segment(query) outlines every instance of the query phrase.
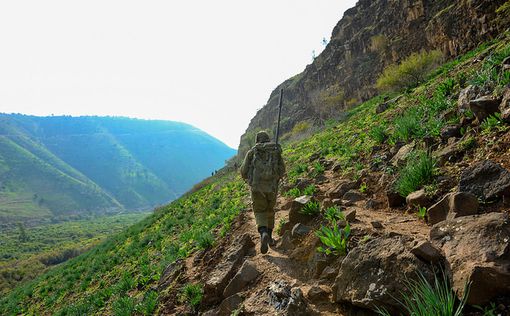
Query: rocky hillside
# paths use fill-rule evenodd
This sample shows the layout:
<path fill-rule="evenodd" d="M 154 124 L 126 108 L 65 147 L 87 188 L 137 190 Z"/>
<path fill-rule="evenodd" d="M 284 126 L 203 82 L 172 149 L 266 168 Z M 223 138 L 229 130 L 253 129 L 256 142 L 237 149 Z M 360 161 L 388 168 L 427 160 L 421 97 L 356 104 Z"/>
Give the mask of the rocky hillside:
<path fill-rule="evenodd" d="M 366 315 L 399 315 L 410 305 L 401 303 L 407 298 L 413 302 L 432 298 L 415 289 L 438 284 L 450 298 L 452 309 L 464 307 L 464 315 L 510 315 L 510 256 L 510 223 L 508 205 L 510 194 L 510 33 L 505 32 L 474 50 L 440 67 L 426 83 L 406 92 L 378 96 L 348 111 L 344 119 L 303 140 L 285 145 L 284 156 L 288 170 L 277 205 L 277 243 L 265 256 L 258 252 L 259 239 L 250 207 L 248 190 L 235 171 L 226 169 L 198 185 L 190 192 L 167 206 L 156 210 L 154 215 L 115 236 L 88 252 L 15 289 L 0 300 L 0 314 L 75 315 Z M 440 312 L 430 310 L 420 315 L 436 315 Z M 440 300 L 437 305 L 444 307 L 447 303 Z M 428 300 L 422 306 L 433 306 Z"/>
<path fill-rule="evenodd" d="M 509 12 L 502 9 L 509 5 L 506 0 L 494 0 L 466 1 L 444 0 L 439 1 L 423 0 L 390 1 L 385 0 L 359 0 L 355 7 L 346 11 L 343 17 L 333 30 L 330 41 L 323 52 L 301 73 L 283 83 L 272 92 L 267 103 L 252 120 L 246 132 L 242 137 L 238 153 L 242 156 L 247 149 L 257 130 L 263 129 L 274 130 L 277 113 L 278 95 L 281 88 L 285 89 L 284 113 L 281 128 L 284 133 L 290 133 L 297 123 L 308 121 L 310 125 L 321 125 L 329 118 L 338 117 L 344 110 L 367 100 L 377 94 L 374 84 L 384 68 L 389 65 L 400 61 L 415 51 L 437 49 L 443 52 L 445 58 L 451 59 L 476 47 L 482 42 L 489 40 L 510 26 Z"/>
<path fill-rule="evenodd" d="M 110 213 L 125 210 L 145 209 L 171 201 L 190 189 L 194 184 L 224 165 L 225 160 L 234 155 L 235 151 L 206 133 L 186 124 L 175 122 L 106 117 L 42 117 L 0 114 L 0 217 L 2 224 L 20 221 L 41 221 L 56 220 L 72 216 Z"/>

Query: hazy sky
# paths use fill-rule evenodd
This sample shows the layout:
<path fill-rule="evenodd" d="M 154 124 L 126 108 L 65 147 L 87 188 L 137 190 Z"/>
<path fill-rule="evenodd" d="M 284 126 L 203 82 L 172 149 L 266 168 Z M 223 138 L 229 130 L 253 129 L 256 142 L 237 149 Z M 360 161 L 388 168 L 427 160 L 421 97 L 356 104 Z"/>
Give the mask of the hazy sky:
<path fill-rule="evenodd" d="M 323 48 L 321 42 L 323 37 L 329 40 L 333 28 L 346 10 L 355 4 L 356 0 L 255 0 L 119 1 L 104 0 L 98 1 L 62 1 L 0 1 L 0 112 L 42 115 L 110 115 L 183 121 L 202 129 L 233 147 L 237 147 L 241 135 L 258 109 L 266 103 L 270 93 L 279 83 L 300 72 L 311 62 L 313 50 L 320 52 Z"/>

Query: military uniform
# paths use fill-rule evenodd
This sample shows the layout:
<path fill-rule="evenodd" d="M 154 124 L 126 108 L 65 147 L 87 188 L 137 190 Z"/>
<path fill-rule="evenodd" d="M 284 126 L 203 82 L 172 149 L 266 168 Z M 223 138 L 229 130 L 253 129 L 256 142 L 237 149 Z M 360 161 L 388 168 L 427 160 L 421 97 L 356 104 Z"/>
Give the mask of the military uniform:
<path fill-rule="evenodd" d="M 247 152 L 240 171 L 243 178 L 247 181 L 250 186 L 254 213 L 257 226 L 261 236 L 261 253 L 267 252 L 267 243 L 272 243 L 272 232 L 275 222 L 275 216 L 274 207 L 276 202 L 279 180 L 285 175 L 285 167 L 281 153 L 281 147 L 277 144 L 271 143 L 268 133 L 262 131 L 257 134 L 256 139 L 256 145 Z"/>

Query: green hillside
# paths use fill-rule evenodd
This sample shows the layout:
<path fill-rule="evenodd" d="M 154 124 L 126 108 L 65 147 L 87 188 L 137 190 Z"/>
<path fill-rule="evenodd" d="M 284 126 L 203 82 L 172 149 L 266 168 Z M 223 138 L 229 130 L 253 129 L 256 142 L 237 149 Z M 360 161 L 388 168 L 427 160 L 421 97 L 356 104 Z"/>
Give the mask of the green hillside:
<path fill-rule="evenodd" d="M 158 293 L 156 286 L 166 266 L 180 258 L 186 258 L 193 252 L 210 247 L 215 239 L 224 236 L 237 214 L 245 209 L 248 196 L 247 188 L 232 169 L 227 169 L 196 187 L 193 191 L 168 205 L 156 210 L 155 214 L 115 236 L 88 252 L 54 269 L 35 280 L 16 289 L 0 301 L 0 314 L 112 315 L 151 314 L 158 309 Z M 303 140 L 284 144 L 284 157 L 287 163 L 288 175 L 286 183 L 293 191 L 283 192 L 293 196 L 296 190 L 293 186 L 299 177 L 315 178 L 325 171 L 319 162 L 311 162 L 311 155 L 330 159 L 340 166 L 339 171 L 347 178 L 357 179 L 361 170 L 372 168 L 402 181 L 410 173 L 406 166 L 378 169 L 382 159 L 377 156 L 378 150 L 387 149 L 398 143 L 409 143 L 427 136 L 438 139 L 442 126 L 462 120 L 458 112 L 447 120 L 441 117 L 456 107 L 456 99 L 460 90 L 471 84 L 483 87 L 491 84 L 496 92 L 510 82 L 507 72 L 494 72 L 491 67 L 510 55 L 510 43 L 508 35 L 504 39 L 480 46 L 477 50 L 444 65 L 429 76 L 426 82 L 415 88 L 376 97 L 347 111 L 340 121 L 330 121 L 326 128 Z M 469 128 L 464 130 L 465 142 L 472 142 L 477 132 Z M 485 133 L 495 133 L 490 124 L 486 123 L 481 125 Z M 387 109 L 380 114 L 376 114 L 376 109 L 385 103 Z M 465 143 L 465 150 L 484 150 Z M 418 183 L 415 189 L 433 183 Z M 141 161 L 148 157 L 135 156 Z M 472 62 L 478 58 L 484 62 Z M 415 155 L 419 155 L 420 150 L 415 150 Z"/>
<path fill-rule="evenodd" d="M 234 155 L 235 151 L 207 134 L 189 125 L 177 122 L 141 120 L 107 117 L 42 117 L 0 114 L 0 216 L 3 224 L 23 220 L 59 219 L 75 215 L 99 214 L 128 210 L 146 209 L 173 200 L 187 190 L 194 184 L 224 165 L 225 160 Z"/>

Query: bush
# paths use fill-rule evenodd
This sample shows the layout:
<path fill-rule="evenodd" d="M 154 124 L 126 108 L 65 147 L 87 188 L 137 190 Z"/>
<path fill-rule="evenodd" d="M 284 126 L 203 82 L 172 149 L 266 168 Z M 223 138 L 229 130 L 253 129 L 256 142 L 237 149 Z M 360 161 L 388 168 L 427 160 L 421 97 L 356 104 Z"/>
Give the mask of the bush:
<path fill-rule="evenodd" d="M 283 195 L 290 197 L 292 197 L 296 198 L 300 196 L 301 196 L 301 192 L 300 192 L 299 188 L 295 187 L 290 189 Z"/>
<path fill-rule="evenodd" d="M 184 286 L 181 291 L 180 297 L 180 301 L 184 303 L 187 303 L 190 307 L 195 308 L 199 306 L 202 300 L 203 294 L 203 289 L 201 285 L 199 284 L 193 284 L 189 283 Z"/>
<path fill-rule="evenodd" d="M 406 142 L 410 141 L 414 137 L 421 136 L 423 133 L 422 129 L 423 127 L 418 114 L 417 111 L 410 110 L 403 115 L 399 117 L 394 120 L 394 137 L 398 140 Z"/>
<path fill-rule="evenodd" d="M 399 91 L 409 87 L 414 87 L 425 80 L 428 74 L 439 64 L 442 59 L 442 53 L 436 49 L 432 51 L 423 51 L 419 53 L 414 53 L 405 59 L 398 65 L 391 65 L 384 69 L 383 73 L 378 79 L 376 85 L 377 88 L 382 91 Z"/>
<path fill-rule="evenodd" d="M 316 190 L 316 189 L 315 185 L 312 184 L 308 186 L 303 190 L 303 195 L 313 196 L 315 194 Z"/>
<path fill-rule="evenodd" d="M 334 255 L 345 255 L 347 252 L 347 247 L 348 239 L 350 235 L 350 225 L 347 223 L 344 229 L 340 229 L 335 221 L 333 221 L 333 228 L 323 226 L 320 230 L 316 231 L 316 235 L 320 240 L 325 247 L 318 247 L 316 251 L 323 253 L 327 255 L 333 254 Z"/>
<path fill-rule="evenodd" d="M 300 213 L 311 216 L 313 216 L 318 214 L 320 210 L 320 207 L 319 202 L 315 201 L 311 201 L 306 204 L 303 207 L 300 211 Z"/>
<path fill-rule="evenodd" d="M 400 175 L 396 184 L 396 188 L 399 194 L 404 197 L 415 191 L 424 185 L 431 183 L 433 179 L 435 171 L 435 161 L 426 151 L 418 151 L 409 157 L 406 166 L 400 171 Z"/>
<path fill-rule="evenodd" d="M 345 219 L 345 217 L 343 213 L 338 207 L 334 206 L 327 208 L 324 212 L 324 217 L 331 223 L 336 223 L 336 221 Z"/>
<path fill-rule="evenodd" d="M 457 303 L 456 295 L 450 284 L 447 274 L 443 271 L 441 280 L 436 274 L 432 285 L 422 274 L 419 274 L 418 280 L 409 281 L 405 283 L 409 293 L 402 293 L 402 301 L 398 301 L 402 306 L 408 315 L 421 316 L 428 316 L 432 315 L 443 316 L 461 316 L 466 302 L 468 290 L 466 285 L 464 297 L 461 301 Z M 383 309 L 377 309 L 378 315 L 388 316 L 392 315 Z"/>
<path fill-rule="evenodd" d="M 387 135 L 385 126 L 381 125 L 377 125 L 373 126 L 369 133 L 369 135 L 375 142 L 379 144 L 384 143 L 384 142 L 387 138 Z"/>

